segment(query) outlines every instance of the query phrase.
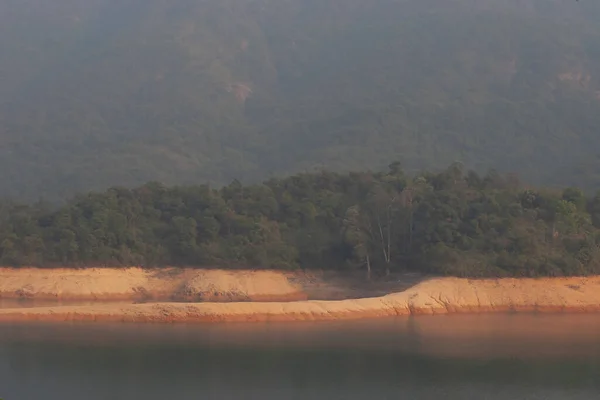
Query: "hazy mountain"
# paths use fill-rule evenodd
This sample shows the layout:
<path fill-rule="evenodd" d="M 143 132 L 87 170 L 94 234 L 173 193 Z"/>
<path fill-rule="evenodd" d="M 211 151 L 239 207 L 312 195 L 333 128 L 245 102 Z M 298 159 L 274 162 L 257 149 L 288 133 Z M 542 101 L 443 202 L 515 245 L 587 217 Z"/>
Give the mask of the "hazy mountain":
<path fill-rule="evenodd" d="M 168 183 L 224 183 L 236 178 L 247 181 L 322 167 L 337 169 L 377 168 L 400 158 L 409 169 L 442 167 L 457 159 L 476 169 L 494 168 L 519 172 L 526 180 L 556 184 L 568 183 L 577 174 L 578 183 L 587 182 L 577 171 L 585 171 L 600 152 L 600 3 L 593 0 L 539 0 L 79 0 L 3 0 L 0 9 L 0 195 L 32 199 L 40 196 L 56 199 L 77 191 L 158 180 Z"/>

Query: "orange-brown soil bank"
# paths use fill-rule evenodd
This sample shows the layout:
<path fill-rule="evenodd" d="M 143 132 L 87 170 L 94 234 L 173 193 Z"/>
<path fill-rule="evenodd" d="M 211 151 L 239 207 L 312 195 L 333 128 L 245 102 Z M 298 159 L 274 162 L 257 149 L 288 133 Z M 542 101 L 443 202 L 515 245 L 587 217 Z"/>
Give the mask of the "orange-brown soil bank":
<path fill-rule="evenodd" d="M 406 291 L 381 297 L 332 301 L 264 302 L 220 303 L 171 303 L 54 307 L 0 310 L 0 321 L 112 321 L 135 322 L 204 322 L 227 321 L 288 321 L 353 319 L 404 315 L 520 311 L 557 312 L 562 311 L 577 312 L 600 311 L 600 277 L 583 278 L 470 280 L 453 278 L 437 278 L 420 283 Z"/>
<path fill-rule="evenodd" d="M 274 271 L 256 271 L 242 270 L 230 271 L 214 269 L 208 270 L 177 268 L 155 269 L 129 268 L 48 269 L 26 268 L 0 268 L 0 298 L 19 298 L 41 300 L 93 300 L 112 301 L 116 300 L 193 301 L 285 301 L 307 299 L 301 287 L 292 283 L 287 274 Z"/>

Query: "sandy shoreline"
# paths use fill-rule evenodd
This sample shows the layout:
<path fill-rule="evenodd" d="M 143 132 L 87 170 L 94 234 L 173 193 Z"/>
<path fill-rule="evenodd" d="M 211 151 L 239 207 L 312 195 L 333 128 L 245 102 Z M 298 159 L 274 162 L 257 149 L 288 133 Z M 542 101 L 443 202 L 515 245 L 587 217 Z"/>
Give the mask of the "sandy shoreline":
<path fill-rule="evenodd" d="M 437 278 L 422 282 L 405 291 L 380 297 L 331 301 L 196 303 L 155 303 L 119 305 L 104 304 L 79 306 L 43 307 L 0 310 L 0 321 L 6 322 L 27 321 L 94 321 L 127 322 L 219 322 L 344 320 L 393 316 L 491 312 L 600 312 L 600 277 L 578 278 L 512 279 L 472 280 L 453 278 Z"/>

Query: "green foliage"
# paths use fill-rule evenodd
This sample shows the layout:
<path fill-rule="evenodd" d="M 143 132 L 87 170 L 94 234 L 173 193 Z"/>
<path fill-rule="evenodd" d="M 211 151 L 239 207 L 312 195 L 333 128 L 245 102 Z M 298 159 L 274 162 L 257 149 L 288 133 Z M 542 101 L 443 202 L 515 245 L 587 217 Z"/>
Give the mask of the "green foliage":
<path fill-rule="evenodd" d="M 599 186 L 600 110 L 600 2 L 556 0 L 431 0 L 427 1 L 357 0 L 285 1 L 263 0 L 192 1 L 127 0 L 66 1 L 23 0 L 0 3 L 0 196 L 30 200 L 43 198 L 55 201 L 89 190 L 103 190 L 112 185 L 136 186 L 155 179 L 171 185 L 205 182 L 222 186 L 236 177 L 246 183 L 322 168 L 338 171 L 379 168 L 400 157 L 409 171 L 440 169 L 457 160 L 481 172 L 493 167 L 501 171 L 517 171 L 530 182 L 559 185 L 572 182 L 587 189 Z M 308 203 L 286 211 L 300 218 L 319 218 Z M 88 228 L 124 223 L 106 214 Z M 76 250 L 69 245 L 69 232 L 63 232 L 64 247 L 55 251 L 66 256 Z M 131 239 L 104 236 L 98 245 Z M 273 205 L 267 197 L 259 208 Z"/>
<path fill-rule="evenodd" d="M 335 173 L 326 171 L 268 180 L 262 184 L 244 185 L 237 181 L 216 190 L 207 185 L 168 187 L 152 182 L 134 189 L 113 188 L 101 193 L 94 192 L 78 196 L 59 208 L 51 208 L 41 203 L 29 206 L 10 203 L 0 205 L 0 262 L 5 265 L 24 266 L 164 266 L 169 265 L 219 267 L 364 269 L 368 274 L 402 270 L 473 277 L 494 276 L 584 275 L 600 273 L 600 237 L 598 196 L 589 200 L 576 187 L 562 191 L 521 189 L 513 176 L 504 176 L 493 171 L 482 177 L 456 163 L 440 173 L 425 172 L 413 177 L 406 175 L 397 162 L 387 172 Z"/>

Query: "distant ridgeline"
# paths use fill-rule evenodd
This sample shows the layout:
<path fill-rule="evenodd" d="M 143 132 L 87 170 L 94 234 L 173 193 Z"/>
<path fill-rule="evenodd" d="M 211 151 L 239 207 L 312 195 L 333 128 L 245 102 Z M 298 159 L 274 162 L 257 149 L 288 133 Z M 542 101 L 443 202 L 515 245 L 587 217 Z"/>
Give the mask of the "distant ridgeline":
<path fill-rule="evenodd" d="M 3 203 L 0 209 L 0 263 L 14 266 L 161 266 L 170 265 L 269 268 L 293 268 L 362 269 L 382 274 L 394 270 L 407 270 L 465 276 L 507 276 L 572 275 L 600 273 L 600 194 L 588 200 L 580 189 L 572 188 L 561 191 L 521 188 L 516 177 L 499 175 L 493 171 L 482 177 L 472 171 L 465 173 L 461 165 L 455 164 L 440 173 L 423 173 L 414 177 L 407 176 L 396 162 L 386 172 L 316 173 L 295 175 L 284 179 L 275 179 L 246 187 L 236 181 L 218 190 L 205 185 L 166 187 L 158 183 L 149 183 L 136 189 L 112 188 L 102 193 L 93 192 L 76 197 L 56 210 L 42 204 L 26 205 Z"/>

